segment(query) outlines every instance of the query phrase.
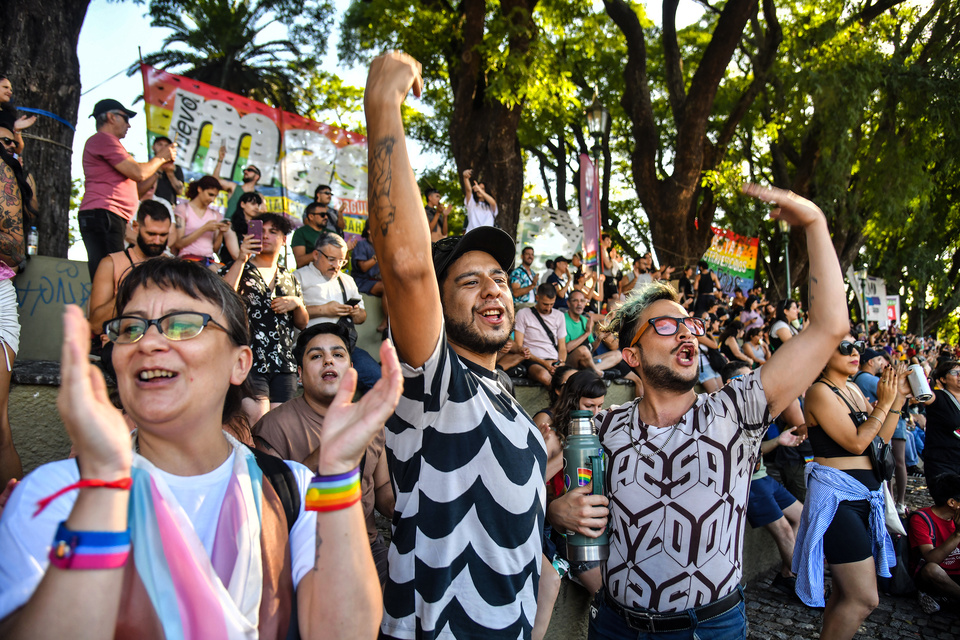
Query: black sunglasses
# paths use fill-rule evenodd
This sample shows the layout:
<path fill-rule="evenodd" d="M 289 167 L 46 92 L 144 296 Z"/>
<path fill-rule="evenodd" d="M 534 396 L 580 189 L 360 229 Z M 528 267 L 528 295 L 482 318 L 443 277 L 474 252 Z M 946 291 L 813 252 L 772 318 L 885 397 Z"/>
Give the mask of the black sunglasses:
<path fill-rule="evenodd" d="M 3 137 L 1 138 L 0 139 L 0 144 L 2 144 L 5 146 L 16 146 L 16 140 L 12 138 L 7 137 Z"/>
<path fill-rule="evenodd" d="M 863 354 L 866 349 L 866 343 L 863 341 L 850 342 L 845 340 L 840 343 L 838 350 L 842 356 L 850 356 L 855 350 L 859 354 Z"/>

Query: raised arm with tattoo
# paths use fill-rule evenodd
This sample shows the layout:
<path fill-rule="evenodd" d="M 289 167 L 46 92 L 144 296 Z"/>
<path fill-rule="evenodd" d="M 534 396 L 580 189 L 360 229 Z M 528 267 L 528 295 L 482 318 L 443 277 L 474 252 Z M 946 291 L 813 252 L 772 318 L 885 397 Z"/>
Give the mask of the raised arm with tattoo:
<path fill-rule="evenodd" d="M 422 86 L 419 63 L 403 53 L 392 53 L 376 59 L 371 67 L 364 95 L 369 154 L 369 221 L 372 241 L 378 258 L 386 297 L 400 300 L 413 291 L 417 291 L 417 304 L 392 306 L 390 317 L 391 328 L 401 360 L 412 366 L 421 366 L 432 353 L 439 338 L 442 322 L 439 288 L 433 269 L 430 236 L 420 194 L 408 157 L 399 107 L 410 90 L 418 97 Z"/>

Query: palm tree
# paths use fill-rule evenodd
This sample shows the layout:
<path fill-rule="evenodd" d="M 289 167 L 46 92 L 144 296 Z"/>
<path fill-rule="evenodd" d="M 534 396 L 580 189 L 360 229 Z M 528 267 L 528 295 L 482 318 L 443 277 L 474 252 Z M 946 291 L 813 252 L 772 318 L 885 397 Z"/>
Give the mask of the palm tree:
<path fill-rule="evenodd" d="M 223 89 L 256 100 L 289 110 L 296 110 L 296 100 L 292 88 L 297 76 L 315 66 L 315 55 L 325 48 L 325 35 L 332 13 L 329 3 L 320 0 L 151 0 L 152 26 L 168 29 L 172 32 L 163 40 L 163 50 L 145 55 L 143 62 Z M 286 26 L 291 39 L 256 42 L 258 35 L 275 22 Z M 314 47 L 312 54 L 304 55 L 300 46 L 308 42 Z M 138 72 L 139 64 L 134 64 L 128 70 L 128 76 Z"/>

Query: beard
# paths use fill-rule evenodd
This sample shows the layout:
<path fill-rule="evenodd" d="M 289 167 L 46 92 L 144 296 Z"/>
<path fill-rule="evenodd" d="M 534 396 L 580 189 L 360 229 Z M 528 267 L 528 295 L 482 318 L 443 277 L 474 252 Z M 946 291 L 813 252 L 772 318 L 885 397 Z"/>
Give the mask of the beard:
<path fill-rule="evenodd" d="M 477 328 L 472 312 L 470 321 L 462 321 L 454 319 L 444 313 L 447 337 L 449 341 L 479 354 L 487 355 L 497 353 L 507 342 L 514 325 L 514 318 L 511 310 L 505 308 L 504 313 L 505 324 L 509 323 L 510 329 L 501 336 L 486 336 Z"/>
<path fill-rule="evenodd" d="M 166 247 L 166 243 L 155 245 L 146 243 L 141 235 L 137 234 L 137 245 L 141 252 L 148 258 L 154 258 L 162 255 Z"/>
<path fill-rule="evenodd" d="M 259 180 L 259 176 L 253 177 L 249 177 L 245 175 L 241 178 L 243 183 L 248 183 L 255 182 Z"/>
<path fill-rule="evenodd" d="M 669 366 L 661 364 L 649 364 L 644 360 L 642 346 L 639 351 L 644 384 L 655 388 L 673 392 L 684 393 L 688 392 L 694 388 L 698 380 L 699 362 L 694 370 L 691 378 L 687 379 L 673 370 Z"/>

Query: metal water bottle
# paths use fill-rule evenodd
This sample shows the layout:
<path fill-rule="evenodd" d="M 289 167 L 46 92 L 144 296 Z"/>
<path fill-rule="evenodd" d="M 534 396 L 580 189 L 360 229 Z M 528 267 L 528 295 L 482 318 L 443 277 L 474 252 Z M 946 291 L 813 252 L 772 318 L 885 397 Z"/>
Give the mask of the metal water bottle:
<path fill-rule="evenodd" d="M 38 232 L 36 226 L 31 226 L 27 236 L 26 247 L 27 251 L 27 255 L 37 255 L 38 236 Z"/>
<path fill-rule="evenodd" d="M 597 436 L 593 430 L 593 417 L 590 411 L 571 411 L 569 429 L 563 453 L 564 461 L 564 480 L 565 492 L 592 483 L 592 493 L 596 495 L 604 495 L 604 454 Z M 605 530 L 598 538 L 591 538 L 578 533 L 570 533 L 566 534 L 567 558 L 570 562 L 599 561 L 607 559 L 609 552 L 607 532 Z"/>

